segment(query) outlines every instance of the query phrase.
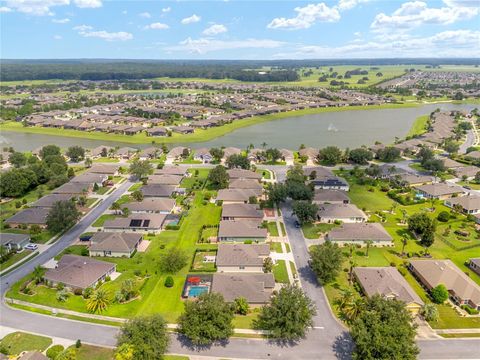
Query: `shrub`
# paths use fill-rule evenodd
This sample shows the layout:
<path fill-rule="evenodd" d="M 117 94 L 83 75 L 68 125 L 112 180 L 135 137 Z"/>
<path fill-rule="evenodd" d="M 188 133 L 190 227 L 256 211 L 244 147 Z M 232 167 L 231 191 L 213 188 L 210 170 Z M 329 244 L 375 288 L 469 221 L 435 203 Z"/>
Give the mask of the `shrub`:
<path fill-rule="evenodd" d="M 443 211 L 439 213 L 437 217 L 437 220 L 441 222 L 448 222 L 449 218 L 450 220 L 450 215 L 447 211 Z"/>
<path fill-rule="evenodd" d="M 66 289 L 62 289 L 62 290 L 57 291 L 56 296 L 57 301 L 61 302 L 65 302 L 68 299 L 69 295 L 68 291 Z"/>
<path fill-rule="evenodd" d="M 75 346 L 77 349 L 81 347 L 82 345 L 80 338 L 79 340 L 78 338 L 75 344 Z"/>
<path fill-rule="evenodd" d="M 479 314 L 479 311 L 467 305 L 462 305 L 461 308 L 467 312 L 467 313 L 471 315 L 475 315 Z"/>
<path fill-rule="evenodd" d="M 46 352 L 46 356 L 50 359 L 54 360 L 64 349 L 65 348 L 61 345 L 55 345 L 48 348 L 48 350 Z"/>
<path fill-rule="evenodd" d="M 90 287 L 88 287 L 83 290 L 82 295 L 84 299 L 88 299 L 92 294 L 93 293 L 93 289 Z"/>
<path fill-rule="evenodd" d="M 78 288 L 77 288 L 73 290 L 74 295 L 75 295 L 79 296 L 83 294 L 83 293 L 82 289 Z"/>
<path fill-rule="evenodd" d="M 246 240 L 245 239 L 244 244 L 251 244 L 254 242 L 251 240 Z"/>
<path fill-rule="evenodd" d="M 173 287 L 174 283 L 174 280 L 172 276 L 167 276 L 167 277 L 164 284 L 165 287 L 169 288 Z"/>
<path fill-rule="evenodd" d="M 435 287 L 431 289 L 430 293 L 433 301 L 438 304 L 442 304 L 443 303 L 448 299 L 449 295 L 447 288 L 442 284 L 440 284 Z"/>

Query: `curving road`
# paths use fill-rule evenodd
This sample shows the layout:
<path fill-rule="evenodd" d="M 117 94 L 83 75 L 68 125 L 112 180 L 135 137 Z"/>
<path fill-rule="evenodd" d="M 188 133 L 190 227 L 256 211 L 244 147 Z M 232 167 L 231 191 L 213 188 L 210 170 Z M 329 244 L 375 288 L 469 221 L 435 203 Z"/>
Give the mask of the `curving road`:
<path fill-rule="evenodd" d="M 317 283 L 315 277 L 309 267 L 307 246 L 300 230 L 295 228 L 290 206 L 286 204 L 282 209 L 287 232 L 298 269 L 299 277 L 303 289 L 315 303 L 317 307 L 317 314 L 314 319 L 314 327 L 299 344 L 279 344 L 257 339 L 230 339 L 227 343 L 199 349 L 192 347 L 182 336 L 172 335 L 169 352 L 179 354 L 251 359 L 350 359 L 351 342 L 345 330 L 332 314 L 322 288 Z M 11 308 L 1 302 L 0 307 L 0 325 L 20 330 L 73 340 L 80 339 L 84 342 L 104 346 L 115 346 L 118 328 L 114 327 L 47 316 Z M 3 297 L 9 285 L 17 281 L 31 272 L 36 265 L 42 264 L 66 248 L 104 211 L 130 187 L 132 183 L 127 182 L 114 192 L 46 251 L 10 273 L 0 278 L 1 293 Z M 480 340 L 445 339 L 419 341 L 421 359 L 480 359 Z M 286 167 L 275 167 L 278 180 L 282 181 L 286 171 Z"/>

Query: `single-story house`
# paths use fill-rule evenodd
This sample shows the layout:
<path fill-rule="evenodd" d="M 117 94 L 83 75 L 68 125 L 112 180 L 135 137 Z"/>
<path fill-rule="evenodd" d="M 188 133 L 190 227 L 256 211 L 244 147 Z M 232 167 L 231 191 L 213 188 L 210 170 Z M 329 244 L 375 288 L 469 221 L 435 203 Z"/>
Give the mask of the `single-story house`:
<path fill-rule="evenodd" d="M 259 210 L 257 205 L 253 204 L 235 203 L 227 204 L 223 205 L 221 217 L 222 220 L 254 220 L 260 222 L 263 220 L 264 216 L 263 211 Z"/>
<path fill-rule="evenodd" d="M 140 151 L 139 156 L 139 160 L 145 161 L 144 160 L 156 159 L 162 152 L 162 150 L 158 148 L 154 147 L 148 147 L 150 148 L 146 148 Z"/>
<path fill-rule="evenodd" d="M 138 150 L 134 148 L 130 147 L 122 147 L 117 150 L 116 155 L 119 158 L 127 160 L 130 159 L 136 154 Z"/>
<path fill-rule="evenodd" d="M 10 250 L 20 251 L 21 250 L 28 244 L 29 244 L 31 239 L 29 234 L 4 233 L 0 233 L 0 245 Z"/>
<path fill-rule="evenodd" d="M 390 235 L 380 223 L 346 223 L 338 227 L 334 228 L 327 233 L 326 239 L 331 241 L 340 245 L 355 244 L 366 245 L 366 241 L 370 240 L 373 241 L 373 246 L 393 246 L 393 239 Z"/>
<path fill-rule="evenodd" d="M 138 202 L 137 201 L 133 202 L 127 203 L 123 206 L 129 209 L 131 213 L 156 213 L 167 214 L 171 213 L 175 206 L 175 200 L 170 198 L 162 198 L 148 197 Z"/>
<path fill-rule="evenodd" d="M 183 178 L 183 176 L 177 175 L 149 175 L 147 180 L 148 184 L 155 184 L 170 185 L 179 186 Z"/>
<path fill-rule="evenodd" d="M 335 176 L 331 170 L 325 167 L 321 166 L 316 166 L 312 167 L 305 167 L 303 170 L 306 177 L 313 180 L 314 179 L 326 177 L 333 177 Z"/>
<path fill-rule="evenodd" d="M 145 197 L 170 197 L 174 194 L 176 190 L 176 186 L 157 184 L 148 184 L 141 187 L 140 190 L 144 196 Z"/>
<path fill-rule="evenodd" d="M 68 182 L 55 189 L 51 192 L 54 194 L 60 194 L 81 195 L 88 195 L 93 189 L 93 183 Z"/>
<path fill-rule="evenodd" d="M 201 149 L 196 149 L 194 152 L 194 160 L 199 161 L 200 161 L 203 163 L 209 163 L 213 160 L 213 156 L 210 153 L 209 149 L 207 148 L 199 148 Z"/>
<path fill-rule="evenodd" d="M 414 315 L 418 314 L 424 303 L 411 287 L 405 279 L 395 267 L 355 267 L 353 270 L 354 275 L 363 292 L 368 297 L 375 295 L 379 295 L 387 299 L 394 299 L 402 301 L 406 304 L 406 308 Z"/>
<path fill-rule="evenodd" d="M 291 166 L 294 165 L 294 155 L 293 151 L 286 149 L 280 149 L 281 157 L 282 160 L 285 161 L 285 162 L 287 166 Z"/>
<path fill-rule="evenodd" d="M 348 191 L 349 191 L 349 184 L 344 178 L 336 176 L 327 176 L 323 177 L 317 177 L 309 182 L 313 184 L 315 189 L 337 190 Z"/>
<path fill-rule="evenodd" d="M 263 272 L 263 265 L 264 261 L 270 254 L 270 248 L 269 244 L 219 244 L 216 259 L 217 272 Z"/>
<path fill-rule="evenodd" d="M 131 257 L 141 242 L 143 238 L 141 234 L 135 233 L 102 232 L 96 232 L 90 239 L 89 255 L 92 256 L 119 257 Z"/>
<path fill-rule="evenodd" d="M 224 155 L 221 162 L 224 163 L 226 162 L 226 159 L 232 155 L 238 155 L 242 153 L 242 150 L 238 148 L 234 147 L 227 147 L 223 149 L 224 153 Z"/>
<path fill-rule="evenodd" d="M 170 150 L 167 155 L 165 163 L 168 164 L 172 164 L 173 162 L 180 161 L 183 159 L 184 152 L 187 151 L 189 152 L 190 150 L 188 148 L 179 146 L 180 147 L 175 147 Z"/>
<path fill-rule="evenodd" d="M 444 203 L 446 206 L 451 208 L 460 207 L 465 214 L 476 214 L 480 213 L 480 196 L 474 196 L 469 195 L 465 196 L 457 197 L 446 199 Z"/>
<path fill-rule="evenodd" d="M 187 168 L 179 166 L 165 166 L 161 169 L 155 169 L 154 171 L 154 175 L 175 175 L 184 177 L 189 175 L 188 170 Z"/>
<path fill-rule="evenodd" d="M 319 209 L 317 212 L 317 218 L 318 222 L 325 223 L 331 223 L 336 221 L 340 221 L 346 223 L 353 223 L 366 222 L 368 219 L 367 215 L 361 210 L 353 204 L 323 204 L 319 205 Z"/>
<path fill-rule="evenodd" d="M 137 213 L 131 215 L 127 217 L 118 217 L 112 220 L 108 220 L 104 222 L 103 229 L 110 231 L 119 231 L 148 232 L 152 232 L 157 233 L 161 231 L 167 214 L 154 213 L 156 214 L 148 213 Z"/>
<path fill-rule="evenodd" d="M 262 175 L 256 172 L 250 170 L 242 169 L 228 169 L 227 172 L 231 180 L 239 179 L 244 180 L 246 179 L 261 180 L 262 176 Z"/>
<path fill-rule="evenodd" d="M 389 176 L 389 178 L 393 178 L 398 179 L 398 181 L 406 186 L 417 186 L 429 184 L 433 184 L 434 178 L 430 176 L 412 174 L 410 173 L 399 173 L 401 174 L 396 174 Z"/>
<path fill-rule="evenodd" d="M 257 180 L 251 179 L 230 179 L 229 186 L 230 189 L 252 189 L 258 191 L 263 191 L 263 187 Z"/>
<path fill-rule="evenodd" d="M 474 151 L 467 153 L 465 156 L 465 158 L 472 160 L 480 160 L 480 151 Z"/>
<path fill-rule="evenodd" d="M 456 176 L 461 179 L 465 178 L 468 180 L 472 180 L 480 170 L 480 168 L 476 166 L 464 166 L 466 167 L 461 167 L 454 170 Z"/>
<path fill-rule="evenodd" d="M 115 150 L 115 148 L 110 146 L 102 145 L 90 150 L 90 154 L 93 159 L 98 158 L 104 156 L 108 156 L 114 152 Z"/>
<path fill-rule="evenodd" d="M 4 222 L 14 228 L 19 227 L 25 225 L 29 226 L 32 225 L 38 225 L 41 227 L 46 227 L 46 219 L 50 211 L 50 208 L 33 207 L 31 208 L 23 209 L 4 221 Z"/>
<path fill-rule="evenodd" d="M 116 164 L 107 164 L 97 163 L 92 165 L 87 171 L 89 173 L 94 173 L 105 174 L 109 176 L 117 176 L 119 173 L 120 165 Z"/>
<path fill-rule="evenodd" d="M 313 203 L 320 204 L 328 203 L 333 204 L 346 204 L 350 203 L 350 199 L 345 191 L 339 190 L 332 190 L 318 189 L 314 191 Z"/>
<path fill-rule="evenodd" d="M 149 128 L 146 130 L 147 135 L 150 136 L 167 136 L 168 132 L 168 131 L 166 128 L 159 126 L 155 127 Z"/>
<path fill-rule="evenodd" d="M 473 271 L 479 275 L 480 275 L 480 258 L 471 258 L 470 260 L 469 258 L 468 264 L 469 268 L 473 270 Z"/>
<path fill-rule="evenodd" d="M 261 191 L 250 189 L 220 189 L 217 194 L 216 201 L 222 201 L 223 204 L 243 203 L 247 203 L 252 196 L 258 199 L 261 195 Z"/>
<path fill-rule="evenodd" d="M 275 286 L 275 282 L 273 274 L 269 273 L 248 274 L 214 273 L 212 281 L 211 292 L 220 293 L 227 302 L 231 302 L 240 297 L 245 298 L 250 305 L 263 305 L 269 301 Z"/>
<path fill-rule="evenodd" d="M 59 201 L 67 201 L 71 200 L 75 198 L 75 195 L 71 194 L 50 194 L 45 196 L 44 196 L 35 202 L 30 205 L 32 207 L 40 207 L 49 208 L 53 207 L 54 204 Z"/>
<path fill-rule="evenodd" d="M 18 356 L 17 360 L 49 360 L 49 358 L 45 355 L 38 351 L 30 351 L 23 353 L 19 358 Z M 6 356 L 5 359 L 8 359 Z M 2 359 L 1 356 L 0 359 Z"/>
<path fill-rule="evenodd" d="M 298 152 L 301 157 L 306 157 L 307 159 L 307 165 L 310 165 L 315 163 L 317 158 L 319 154 L 319 150 L 314 148 L 308 147 L 306 148 L 300 149 L 299 152 Z"/>
<path fill-rule="evenodd" d="M 92 173 L 86 172 L 71 179 L 70 182 L 75 183 L 97 184 L 97 186 L 101 187 L 104 183 L 104 182 L 108 180 L 108 175 L 104 174 L 96 173 Z"/>
<path fill-rule="evenodd" d="M 411 260 L 409 266 L 412 273 L 420 282 L 424 286 L 429 290 L 441 284 L 445 285 L 453 302 L 459 305 L 468 305 L 475 309 L 480 310 L 480 286 L 477 284 L 454 264 L 451 260 L 441 260 L 433 259 L 431 260 Z"/>
<path fill-rule="evenodd" d="M 258 221 L 236 221 L 222 220 L 219 225 L 218 238 L 219 241 L 232 241 L 243 242 L 247 240 L 252 240 L 258 242 L 264 242 L 267 238 L 267 229 L 258 227 Z"/>
<path fill-rule="evenodd" d="M 448 185 L 444 183 L 436 183 L 434 184 L 429 184 L 425 185 L 417 186 L 415 188 L 418 194 L 422 197 L 430 199 L 434 199 L 445 200 L 452 197 L 456 196 L 460 196 L 464 194 L 464 191 L 462 187 L 454 185 Z"/>
<path fill-rule="evenodd" d="M 94 288 L 99 281 L 104 281 L 106 277 L 112 274 L 116 269 L 116 264 L 114 263 L 97 260 L 88 257 L 66 254 L 57 263 L 56 268 L 47 270 L 43 278 L 54 285 L 60 283 L 72 289 L 84 289 L 90 287 Z"/>

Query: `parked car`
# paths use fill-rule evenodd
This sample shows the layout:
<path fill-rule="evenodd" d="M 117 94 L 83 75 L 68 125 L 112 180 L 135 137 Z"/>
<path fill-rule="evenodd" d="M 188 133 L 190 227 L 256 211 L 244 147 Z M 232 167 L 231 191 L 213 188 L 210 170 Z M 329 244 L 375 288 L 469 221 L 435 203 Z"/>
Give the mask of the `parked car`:
<path fill-rule="evenodd" d="M 301 228 L 301 224 L 297 221 L 295 221 L 295 224 L 294 224 L 296 228 Z"/>
<path fill-rule="evenodd" d="M 30 244 L 27 244 L 24 248 L 28 250 L 36 250 L 38 249 L 38 245 L 33 243 L 28 243 Z"/>

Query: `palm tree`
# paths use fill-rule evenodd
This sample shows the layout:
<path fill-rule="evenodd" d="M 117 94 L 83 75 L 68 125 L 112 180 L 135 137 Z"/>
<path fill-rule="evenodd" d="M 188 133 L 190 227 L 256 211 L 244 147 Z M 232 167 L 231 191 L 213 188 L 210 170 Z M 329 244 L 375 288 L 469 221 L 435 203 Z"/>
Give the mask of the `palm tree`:
<path fill-rule="evenodd" d="M 371 239 L 369 239 L 365 241 L 366 247 L 366 257 L 370 256 L 369 255 L 369 250 L 370 246 L 374 243 L 373 242 Z"/>
<path fill-rule="evenodd" d="M 87 310 L 94 313 L 98 311 L 98 313 L 103 311 L 107 308 L 110 303 L 110 298 L 109 293 L 105 290 L 101 288 L 95 290 L 87 301 Z"/>
<path fill-rule="evenodd" d="M 393 202 L 391 208 L 390 213 L 393 214 L 396 212 L 397 206 L 398 206 L 396 202 Z"/>
<path fill-rule="evenodd" d="M 405 253 L 404 251 L 407 244 L 408 240 L 406 236 L 403 236 L 402 239 L 402 257 Z"/>
<path fill-rule="evenodd" d="M 111 206 L 111 210 L 114 210 L 116 215 L 117 214 L 118 214 L 121 209 L 121 205 L 117 202 L 113 202 Z"/>
<path fill-rule="evenodd" d="M 87 157 L 84 162 L 85 166 L 86 167 L 88 168 L 92 166 L 93 162 L 91 158 L 89 157 Z"/>
<path fill-rule="evenodd" d="M 345 319 L 346 322 L 350 324 L 353 323 L 358 316 L 363 310 L 365 306 L 365 304 L 364 300 L 360 297 L 354 297 L 352 301 L 351 301 L 344 307 L 343 312 L 342 314 Z"/>
<path fill-rule="evenodd" d="M 352 259 L 350 260 L 349 261 L 349 284 L 352 285 L 353 279 L 353 269 L 356 265 L 355 261 Z"/>
<path fill-rule="evenodd" d="M 347 304 L 352 301 L 354 297 L 354 293 L 350 288 L 342 289 L 342 293 L 341 297 L 335 298 L 334 303 L 337 307 L 340 312 L 342 312 Z"/>
<path fill-rule="evenodd" d="M 124 207 L 122 210 L 122 214 L 124 217 L 128 217 L 130 214 L 130 209 L 128 207 Z"/>
<path fill-rule="evenodd" d="M 37 265 L 34 269 L 32 275 L 33 275 L 33 279 L 37 285 L 43 281 L 44 272 L 43 269 L 40 265 Z"/>
<path fill-rule="evenodd" d="M 404 223 L 404 225 L 407 221 L 408 214 L 406 210 L 402 208 L 401 210 L 402 214 L 402 223 Z"/>
<path fill-rule="evenodd" d="M 267 145 L 268 144 L 264 141 L 261 145 L 264 150 L 265 148 Z"/>

